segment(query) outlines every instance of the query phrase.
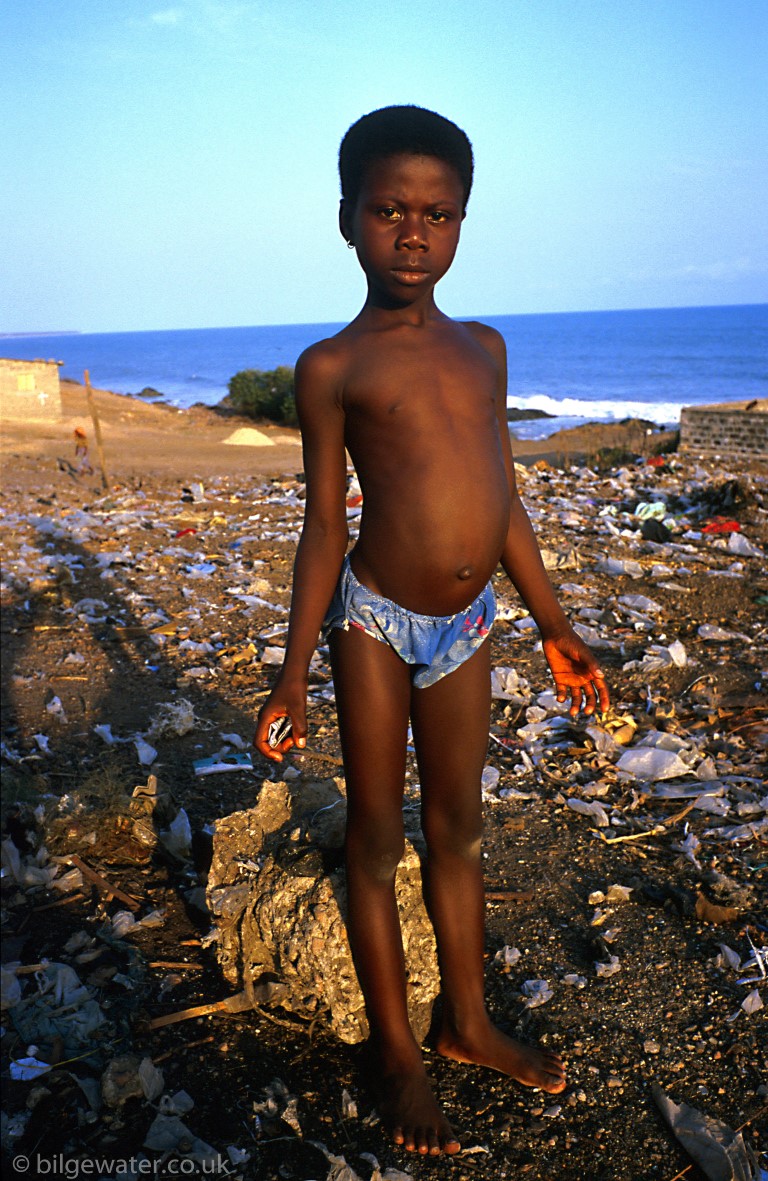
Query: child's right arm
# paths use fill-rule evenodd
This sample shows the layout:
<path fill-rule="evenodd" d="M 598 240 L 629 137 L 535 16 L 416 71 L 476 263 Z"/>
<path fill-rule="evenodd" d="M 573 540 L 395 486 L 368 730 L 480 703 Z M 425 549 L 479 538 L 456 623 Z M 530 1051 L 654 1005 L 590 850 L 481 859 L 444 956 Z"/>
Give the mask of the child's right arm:
<path fill-rule="evenodd" d="M 304 523 L 295 558 L 291 606 L 285 659 L 273 688 L 258 716 L 254 744 L 265 757 L 277 762 L 292 745 L 303 747 L 306 743 L 306 700 L 309 664 L 317 644 L 322 623 L 334 592 L 348 541 L 346 510 L 346 456 L 344 442 L 344 415 L 340 394 L 339 368 L 334 351 L 323 342 L 308 349 L 298 361 L 295 374 L 295 398 L 302 436 L 306 491 Z M 293 733 L 272 749 L 267 741 L 270 724 L 280 716 L 290 716 Z"/>

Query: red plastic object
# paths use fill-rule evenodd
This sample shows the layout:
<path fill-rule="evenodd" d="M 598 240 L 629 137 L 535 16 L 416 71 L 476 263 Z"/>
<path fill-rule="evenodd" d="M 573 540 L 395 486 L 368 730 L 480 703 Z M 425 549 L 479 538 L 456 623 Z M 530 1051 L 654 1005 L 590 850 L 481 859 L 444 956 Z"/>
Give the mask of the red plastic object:
<path fill-rule="evenodd" d="M 742 531 L 739 523 L 733 520 L 718 518 L 714 518 L 702 528 L 702 533 L 712 534 L 738 532 Z"/>

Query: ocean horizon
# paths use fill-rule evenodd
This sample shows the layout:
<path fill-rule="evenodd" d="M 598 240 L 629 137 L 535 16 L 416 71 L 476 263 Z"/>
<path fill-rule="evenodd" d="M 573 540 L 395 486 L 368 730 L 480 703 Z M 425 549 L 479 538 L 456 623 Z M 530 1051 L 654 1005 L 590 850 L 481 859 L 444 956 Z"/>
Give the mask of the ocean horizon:
<path fill-rule="evenodd" d="M 508 408 L 543 412 L 551 417 L 511 423 L 514 435 L 537 440 L 565 427 L 637 417 L 661 427 L 677 427 L 682 407 L 768 397 L 768 304 L 704 307 L 455 317 L 459 319 L 480 319 L 498 329 L 506 340 L 508 352 Z M 60 376 L 81 382 L 86 368 L 94 386 L 133 396 L 152 388 L 170 403 L 185 408 L 197 403 L 214 406 L 226 396 L 229 379 L 242 368 L 272 369 L 280 365 L 292 366 L 307 345 L 341 330 L 343 323 L 326 323 L 108 333 L 0 334 L 0 352 L 21 359 L 47 358 L 63 362 Z"/>

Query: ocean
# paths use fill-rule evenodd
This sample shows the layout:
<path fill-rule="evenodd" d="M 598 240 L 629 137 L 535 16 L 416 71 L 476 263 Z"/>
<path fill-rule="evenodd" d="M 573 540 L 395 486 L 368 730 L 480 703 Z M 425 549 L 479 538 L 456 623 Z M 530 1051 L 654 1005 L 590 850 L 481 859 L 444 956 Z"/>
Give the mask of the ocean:
<path fill-rule="evenodd" d="M 496 327 L 506 339 L 509 357 L 508 405 L 512 408 L 544 411 L 552 417 L 511 423 L 518 438 L 539 439 L 565 427 L 637 417 L 662 426 L 676 426 L 684 406 L 768 397 L 768 304 L 752 305 L 476 317 Z M 195 403 L 216 404 L 226 395 L 228 380 L 240 369 L 291 366 L 306 345 L 340 330 L 341 324 L 308 324 L 114 333 L 0 337 L 0 352 L 11 357 L 62 360 L 61 376 L 81 381 L 87 368 L 94 386 L 135 395 L 147 387 L 158 390 L 168 402 L 185 408 Z"/>

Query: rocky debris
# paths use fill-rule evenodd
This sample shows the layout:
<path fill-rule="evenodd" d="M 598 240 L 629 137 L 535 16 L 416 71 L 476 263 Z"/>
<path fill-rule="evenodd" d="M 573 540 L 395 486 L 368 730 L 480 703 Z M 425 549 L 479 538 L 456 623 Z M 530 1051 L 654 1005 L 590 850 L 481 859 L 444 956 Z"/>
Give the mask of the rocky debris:
<path fill-rule="evenodd" d="M 340 1046 L 328 1000 L 341 957 L 343 782 L 327 653 L 320 649 L 310 674 L 310 747 L 278 770 L 248 755 L 253 717 L 283 655 L 291 566 L 305 497 L 302 477 L 136 482 L 105 496 L 61 474 L 54 486 L 35 467 L 31 494 L 8 478 L 2 496 L 4 868 L 2 896 L 5 1105 L 2 1139 L 10 1154 L 34 1150 L 91 1158 L 117 1142 L 152 1167 L 190 1157 L 201 1171 L 214 1153 L 243 1181 L 335 1176 L 395 1176 L 399 1164 L 417 1179 L 518 1173 L 537 1181 L 602 1172 L 616 1178 L 667 1181 L 690 1162 L 658 1120 L 651 1084 L 759 1146 L 766 1096 L 760 1068 L 768 960 L 765 919 L 768 622 L 766 477 L 670 455 L 666 461 L 564 472 L 543 464 L 517 473 L 563 603 L 605 667 L 615 706 L 607 717 L 572 721 L 554 701 L 528 614 L 499 577 L 500 618 L 493 631 L 494 706 L 483 794 L 486 813 L 487 991 L 491 1013 L 508 1031 L 556 1047 L 567 1058 L 569 1087 L 554 1106 L 498 1077 L 426 1054 L 437 1090 L 466 1147 L 457 1161 L 415 1161 L 387 1144 L 348 1047 Z M 403 814 L 418 851 L 418 769 L 410 758 Z M 111 1063 L 129 1057 L 119 1072 L 131 1094 L 115 1106 L 104 1103 L 101 1084 Z M 290 945 L 292 906 L 301 912 L 305 945 Z M 360 490 L 350 484 L 348 514 L 353 535 L 360 513 Z M 322 980 L 316 970 L 314 939 L 324 940 Z M 84 1015 L 102 1019 L 76 1040 Z M 355 1013 L 352 991 L 333 1001 Z"/>
<path fill-rule="evenodd" d="M 227 981 L 245 990 L 268 979 L 282 986 L 276 996 L 281 1007 L 312 1021 L 320 1015 L 343 1042 L 356 1043 L 368 1036 L 368 1025 L 345 930 L 346 887 L 341 858 L 346 812 L 342 781 L 333 779 L 322 782 L 263 782 L 255 808 L 224 817 L 213 825 L 213 859 L 208 879 L 207 900 L 214 919 L 218 958 Z M 439 985 L 434 938 L 422 897 L 419 855 L 409 840 L 396 876 L 396 893 L 408 970 L 408 1003 L 412 1026 L 420 1042 L 426 1035 Z"/>

